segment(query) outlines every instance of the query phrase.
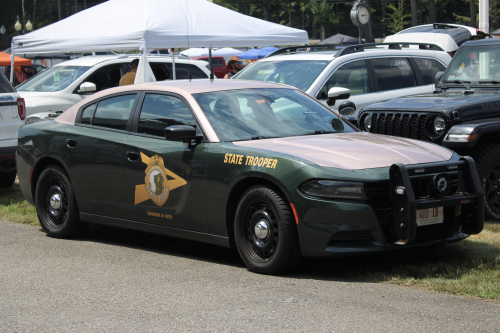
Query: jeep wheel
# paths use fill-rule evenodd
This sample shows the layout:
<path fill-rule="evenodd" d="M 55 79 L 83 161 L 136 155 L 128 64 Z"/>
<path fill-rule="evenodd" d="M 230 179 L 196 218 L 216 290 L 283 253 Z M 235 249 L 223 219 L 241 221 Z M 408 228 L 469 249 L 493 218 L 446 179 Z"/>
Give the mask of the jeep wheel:
<path fill-rule="evenodd" d="M 10 172 L 0 173 L 0 188 L 3 188 L 10 187 L 14 184 L 16 177 L 17 172 L 15 171 Z"/>
<path fill-rule="evenodd" d="M 485 191 L 485 220 L 500 220 L 500 144 L 489 143 L 491 144 L 485 144 L 477 147 L 473 155 L 483 187 Z"/>
<path fill-rule="evenodd" d="M 273 189 L 262 186 L 255 186 L 247 190 L 243 195 L 238 205 L 235 218 L 235 241 L 240 255 L 250 271 L 265 274 L 278 274 L 295 268 L 298 264 L 301 257 L 295 220 L 285 199 Z"/>
<path fill-rule="evenodd" d="M 37 184 L 35 197 L 36 203 L 36 209 L 39 220 L 44 230 L 48 236 L 58 238 L 69 238 L 78 235 L 86 230 L 88 223 L 81 222 L 79 218 L 79 213 L 76 200 L 71 182 L 63 169 L 57 166 L 48 166 L 41 174 Z"/>

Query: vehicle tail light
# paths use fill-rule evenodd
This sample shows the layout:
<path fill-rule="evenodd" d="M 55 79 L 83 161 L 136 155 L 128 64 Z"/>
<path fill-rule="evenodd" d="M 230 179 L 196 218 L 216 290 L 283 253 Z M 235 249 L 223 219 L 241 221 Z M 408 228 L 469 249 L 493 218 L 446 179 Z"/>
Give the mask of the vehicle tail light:
<path fill-rule="evenodd" d="M 24 120 L 26 116 L 26 107 L 24 98 L 18 98 L 17 101 L 18 109 L 18 113 L 21 120 Z"/>

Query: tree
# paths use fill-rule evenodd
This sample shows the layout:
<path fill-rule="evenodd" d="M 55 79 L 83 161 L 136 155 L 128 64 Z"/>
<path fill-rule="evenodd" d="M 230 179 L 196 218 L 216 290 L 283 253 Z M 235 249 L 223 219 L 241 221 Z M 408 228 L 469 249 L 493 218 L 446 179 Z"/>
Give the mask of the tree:
<path fill-rule="evenodd" d="M 410 0 L 411 6 L 411 15 L 412 19 L 411 23 L 413 27 L 414 26 L 418 25 L 418 15 L 417 0 Z"/>
<path fill-rule="evenodd" d="M 436 9 L 436 5 L 435 0 L 428 0 L 429 14 L 429 23 L 436 23 L 437 19 Z"/>
<path fill-rule="evenodd" d="M 327 3 L 326 0 L 323 0 L 323 2 L 317 1 L 311 1 L 310 5 L 310 9 L 314 16 L 315 23 L 320 25 L 321 31 L 321 40 L 325 39 L 325 33 L 324 24 L 333 24 L 338 23 L 339 19 L 338 15 L 334 14 L 334 6 Z"/>
<path fill-rule="evenodd" d="M 470 25 L 473 27 L 477 27 L 476 17 L 477 13 L 476 8 L 476 0 L 469 0 L 470 2 Z"/>
<path fill-rule="evenodd" d="M 396 33 L 403 30 L 404 26 L 411 22 L 407 19 L 412 15 L 406 12 L 406 7 L 403 0 L 398 0 L 397 5 L 395 5 L 392 3 L 387 3 L 386 5 L 388 9 L 392 11 L 392 13 L 387 13 L 384 21 L 389 22 L 389 30 L 394 33 Z"/>

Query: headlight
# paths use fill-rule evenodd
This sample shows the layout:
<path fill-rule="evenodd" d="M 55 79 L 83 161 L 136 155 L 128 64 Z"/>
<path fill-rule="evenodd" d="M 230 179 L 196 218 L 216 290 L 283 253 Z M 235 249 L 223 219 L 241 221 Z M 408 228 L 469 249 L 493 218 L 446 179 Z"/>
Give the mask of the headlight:
<path fill-rule="evenodd" d="M 313 180 L 307 182 L 300 186 L 300 190 L 304 193 L 311 196 L 325 198 L 349 199 L 368 200 L 365 192 L 364 183 L 360 182 L 339 181 L 325 180 Z"/>
<path fill-rule="evenodd" d="M 441 116 L 437 116 L 434 120 L 434 132 L 439 135 L 443 134 L 446 128 L 446 123 L 445 119 Z"/>
<path fill-rule="evenodd" d="M 370 131 L 371 127 L 372 118 L 371 115 L 366 116 L 363 120 L 363 125 L 365 129 L 365 130 Z"/>

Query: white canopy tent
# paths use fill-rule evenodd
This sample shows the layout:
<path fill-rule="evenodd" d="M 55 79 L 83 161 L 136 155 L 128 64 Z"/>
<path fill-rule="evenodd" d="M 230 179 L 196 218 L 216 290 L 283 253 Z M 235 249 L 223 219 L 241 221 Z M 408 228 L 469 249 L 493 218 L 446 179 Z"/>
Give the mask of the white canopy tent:
<path fill-rule="evenodd" d="M 111 0 L 75 14 L 65 19 L 27 34 L 14 37 L 12 43 L 12 54 L 67 52 L 85 52 L 113 50 L 118 51 L 138 50 L 142 47 L 153 49 L 189 47 L 226 47 L 263 46 L 273 44 L 283 45 L 304 44 L 308 43 L 308 36 L 306 31 L 280 25 L 241 14 L 205 0 Z"/>

